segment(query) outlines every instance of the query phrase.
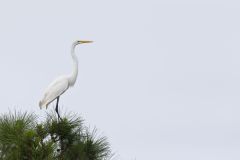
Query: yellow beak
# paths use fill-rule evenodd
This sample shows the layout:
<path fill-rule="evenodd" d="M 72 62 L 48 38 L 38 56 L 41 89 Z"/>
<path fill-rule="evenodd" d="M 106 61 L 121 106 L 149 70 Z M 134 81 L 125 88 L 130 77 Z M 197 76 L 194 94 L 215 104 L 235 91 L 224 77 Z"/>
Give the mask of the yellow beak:
<path fill-rule="evenodd" d="M 93 41 L 80 40 L 78 41 L 80 44 L 85 43 L 92 43 Z"/>

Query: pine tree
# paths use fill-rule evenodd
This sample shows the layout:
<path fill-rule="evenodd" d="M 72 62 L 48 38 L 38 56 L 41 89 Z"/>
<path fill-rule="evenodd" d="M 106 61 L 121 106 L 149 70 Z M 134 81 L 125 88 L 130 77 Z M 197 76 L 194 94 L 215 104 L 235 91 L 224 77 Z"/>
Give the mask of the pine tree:
<path fill-rule="evenodd" d="M 96 133 L 96 129 L 89 131 L 89 128 L 83 125 L 83 120 L 79 117 L 71 115 L 63 117 L 62 120 L 58 120 L 53 112 L 47 114 L 47 118 L 44 122 L 38 123 L 36 114 L 31 113 L 12 112 L 0 116 L 0 160 L 103 160 L 110 159 L 112 154 L 111 153 L 110 146 L 107 141 L 106 137 L 99 137 Z"/>

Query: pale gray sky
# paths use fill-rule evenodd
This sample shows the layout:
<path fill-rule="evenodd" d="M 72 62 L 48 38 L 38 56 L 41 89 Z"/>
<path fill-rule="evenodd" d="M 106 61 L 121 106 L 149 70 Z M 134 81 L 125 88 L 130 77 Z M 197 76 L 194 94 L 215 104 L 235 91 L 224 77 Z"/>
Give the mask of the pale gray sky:
<path fill-rule="evenodd" d="M 79 58 L 79 76 L 74 88 L 69 91 L 59 100 L 63 110 L 75 112 L 83 117 L 88 125 L 97 127 L 102 134 L 108 137 L 113 149 L 116 153 L 116 159 L 123 160 L 191 160 L 240 160 L 240 33 L 240 2 L 228 0 L 110 0 L 93 1 L 71 0 L 66 1 L 52 0 L 44 0 L 38 1 L 26 0 L 16 1 L 9 0 L 0 2 L 0 65 L 1 81 L 0 85 L 1 114 L 13 108 L 36 112 L 42 117 L 45 111 L 39 111 L 38 102 L 46 86 L 57 76 L 71 71 L 70 45 L 75 39 L 94 40 L 93 44 L 79 46 L 76 51 Z"/>

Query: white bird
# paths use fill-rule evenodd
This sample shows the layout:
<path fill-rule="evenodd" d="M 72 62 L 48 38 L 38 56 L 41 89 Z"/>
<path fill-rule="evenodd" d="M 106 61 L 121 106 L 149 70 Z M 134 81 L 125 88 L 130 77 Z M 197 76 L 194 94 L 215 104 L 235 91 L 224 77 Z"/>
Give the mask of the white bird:
<path fill-rule="evenodd" d="M 72 45 L 71 50 L 71 54 L 73 61 L 73 70 L 71 74 L 69 75 L 67 75 L 61 76 L 56 79 L 49 85 L 45 91 L 45 92 L 43 97 L 41 101 L 40 99 L 39 106 L 41 110 L 45 106 L 47 110 L 48 105 L 56 99 L 57 99 L 56 107 L 55 109 L 58 115 L 58 118 L 60 118 L 60 116 L 58 110 L 58 106 L 59 98 L 68 88 L 73 86 L 75 83 L 77 78 L 78 72 L 78 60 L 76 55 L 75 54 L 75 47 L 79 44 L 87 43 L 91 43 L 93 41 L 85 41 L 81 40 L 79 41 L 75 41 Z"/>

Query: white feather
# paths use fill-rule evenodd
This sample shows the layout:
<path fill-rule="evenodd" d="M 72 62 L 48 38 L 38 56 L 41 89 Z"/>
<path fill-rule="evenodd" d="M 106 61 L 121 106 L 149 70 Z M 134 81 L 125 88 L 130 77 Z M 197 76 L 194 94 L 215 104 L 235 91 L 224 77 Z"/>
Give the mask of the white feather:
<path fill-rule="evenodd" d="M 40 102 L 39 104 L 40 108 L 46 107 L 47 109 L 48 104 L 49 104 L 53 101 L 58 97 L 64 93 L 69 87 L 68 77 L 67 76 L 63 76 L 61 77 L 60 77 L 55 80 L 49 85 L 45 91 L 43 98 Z"/>

